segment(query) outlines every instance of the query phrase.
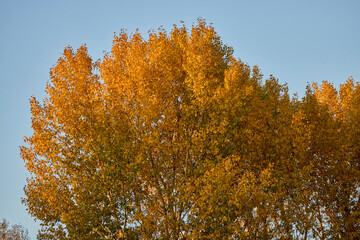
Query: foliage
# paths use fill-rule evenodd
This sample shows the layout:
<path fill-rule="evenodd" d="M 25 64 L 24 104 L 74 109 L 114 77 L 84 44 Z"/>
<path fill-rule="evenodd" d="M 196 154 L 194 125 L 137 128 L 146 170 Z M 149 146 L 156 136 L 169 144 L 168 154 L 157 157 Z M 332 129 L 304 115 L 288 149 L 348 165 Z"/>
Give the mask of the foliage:
<path fill-rule="evenodd" d="M 233 50 L 222 43 L 212 26 L 201 20 L 190 29 L 174 26 L 169 34 L 163 30 L 151 32 L 147 41 L 138 32 L 132 35 L 122 32 L 114 37 L 112 50 L 100 61 L 94 63 L 83 45 L 75 53 L 69 46 L 50 72 L 50 79 L 46 87 L 47 98 L 41 103 L 33 97 L 30 101 L 31 105 L 33 136 L 24 139 L 28 145 L 21 147 L 21 154 L 31 175 L 25 188 L 26 198 L 23 200 L 32 216 L 43 222 L 38 239 L 340 239 L 359 239 L 360 217 L 359 185 L 360 173 L 360 86 L 350 78 L 338 91 L 330 83 L 310 86 L 302 100 L 289 96 L 286 85 L 282 85 L 272 76 L 263 82 L 258 66 L 252 67 L 232 56 Z"/>
<path fill-rule="evenodd" d="M 0 223 L 0 238 L 3 240 L 30 240 L 30 238 L 28 234 L 28 230 L 23 227 L 23 226 L 19 224 L 15 224 L 10 227 L 9 223 L 4 217 Z"/>

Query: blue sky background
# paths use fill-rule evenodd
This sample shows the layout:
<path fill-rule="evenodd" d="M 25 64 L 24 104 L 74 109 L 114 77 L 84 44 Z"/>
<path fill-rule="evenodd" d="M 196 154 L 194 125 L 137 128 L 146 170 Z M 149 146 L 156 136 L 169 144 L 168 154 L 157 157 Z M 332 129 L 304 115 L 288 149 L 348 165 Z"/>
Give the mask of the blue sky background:
<path fill-rule="evenodd" d="M 161 0 L 143 1 L 105 1 L 88 0 L 38 1 L 0 0 L 0 151 L 0 218 L 4 217 L 12 224 L 19 223 L 29 229 L 33 240 L 39 227 L 28 214 L 21 200 L 27 175 L 23 162 L 19 156 L 19 146 L 23 144 L 22 136 L 28 136 L 32 134 L 28 99 L 33 95 L 40 99 L 44 97 L 45 84 L 49 76 L 49 71 L 60 56 L 65 46 L 71 45 L 75 49 L 85 43 L 94 59 L 102 58 L 104 51 L 110 51 L 114 32 L 118 33 L 124 27 L 131 34 L 138 28 L 141 33 L 146 35 L 149 29 L 156 29 L 160 26 L 170 30 L 173 24 L 179 24 L 182 19 L 189 28 L 200 16 L 213 25 L 225 44 L 234 47 L 236 57 L 252 65 L 258 64 L 266 79 L 271 73 L 283 83 L 287 83 L 291 94 L 296 92 L 302 96 L 308 83 L 328 80 L 337 86 L 351 76 L 360 82 L 360 1 L 340 0 L 293 1 L 289 0 L 217 1 L 184 0 L 180 1 Z"/>

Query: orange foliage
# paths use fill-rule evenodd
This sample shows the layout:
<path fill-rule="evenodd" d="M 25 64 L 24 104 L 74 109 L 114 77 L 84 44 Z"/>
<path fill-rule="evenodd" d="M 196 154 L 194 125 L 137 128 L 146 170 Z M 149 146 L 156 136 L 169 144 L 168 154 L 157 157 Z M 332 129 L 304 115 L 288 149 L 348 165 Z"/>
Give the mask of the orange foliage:
<path fill-rule="evenodd" d="M 360 85 L 350 79 L 337 90 L 328 82 L 309 87 L 303 99 L 291 98 L 286 87 L 273 77 L 263 82 L 259 68 L 250 66 L 232 56 L 233 50 L 221 42 L 213 27 L 201 20 L 190 29 L 175 26 L 170 33 L 163 31 L 151 32 L 147 41 L 138 32 L 132 35 L 122 32 L 114 38 L 112 50 L 99 62 L 93 62 L 84 45 L 74 52 L 69 46 L 50 72 L 50 80 L 46 87 L 47 98 L 41 103 L 33 97 L 30 101 L 31 105 L 33 135 L 25 139 L 27 145 L 21 147 L 21 155 L 31 176 L 27 181 L 24 201 L 31 215 L 43 223 L 38 239 L 354 239 L 359 238 L 360 218 L 359 184 L 360 174 Z"/>

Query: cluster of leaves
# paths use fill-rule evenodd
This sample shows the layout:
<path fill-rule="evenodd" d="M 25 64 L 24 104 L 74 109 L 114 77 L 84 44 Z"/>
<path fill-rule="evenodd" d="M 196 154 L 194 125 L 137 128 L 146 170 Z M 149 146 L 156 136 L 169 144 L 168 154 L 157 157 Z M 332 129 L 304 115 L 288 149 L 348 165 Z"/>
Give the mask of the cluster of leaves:
<path fill-rule="evenodd" d="M 30 240 L 29 233 L 28 235 L 28 230 L 23 227 L 22 225 L 18 224 L 13 225 L 10 227 L 9 223 L 4 217 L 0 223 L 0 239 L 5 240 Z"/>
<path fill-rule="evenodd" d="M 286 85 L 281 85 L 273 76 L 263 82 L 260 70 L 234 58 L 232 49 L 223 44 L 211 25 L 201 21 L 190 29 L 174 26 L 169 34 L 162 30 L 150 33 L 146 40 L 138 32 L 132 35 L 122 32 L 114 38 L 112 51 L 99 62 L 93 62 L 84 45 L 75 52 L 70 48 L 66 48 L 63 55 L 51 70 L 46 90 L 47 95 L 42 104 L 32 97 L 31 106 L 33 135 L 25 139 L 28 145 L 21 147 L 21 154 L 32 177 L 27 180 L 25 203 L 31 215 L 43 222 L 38 239 L 340 239 L 359 239 L 360 217 L 359 184 L 360 174 L 360 86 L 351 79 L 341 86 L 339 92 L 328 82 L 308 88 L 303 99 L 290 98 Z"/>

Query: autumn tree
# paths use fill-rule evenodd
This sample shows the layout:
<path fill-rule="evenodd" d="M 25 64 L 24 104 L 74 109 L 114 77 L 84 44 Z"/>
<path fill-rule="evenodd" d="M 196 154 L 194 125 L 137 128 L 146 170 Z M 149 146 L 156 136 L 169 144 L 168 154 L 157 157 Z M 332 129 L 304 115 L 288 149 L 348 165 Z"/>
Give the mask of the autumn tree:
<path fill-rule="evenodd" d="M 0 238 L 3 240 L 30 240 L 29 233 L 28 235 L 28 230 L 23 227 L 23 226 L 19 224 L 15 224 L 11 226 L 7 220 L 3 218 L 0 223 Z"/>
<path fill-rule="evenodd" d="M 360 87 L 350 79 L 337 92 L 331 84 L 309 87 L 303 99 L 289 96 L 287 86 L 281 84 L 271 75 L 265 82 L 258 66 L 251 67 L 239 59 L 234 59 L 232 48 L 223 44 L 213 27 L 201 20 L 189 30 L 185 27 L 174 26 L 169 34 L 164 30 L 152 31 L 146 40 L 138 33 L 130 35 L 123 31 L 114 37 L 112 49 L 103 59 L 93 62 L 85 45 L 74 51 L 68 46 L 50 73 L 50 79 L 46 87 L 47 97 L 41 102 L 32 96 L 31 105 L 33 136 L 25 138 L 27 145 L 21 147 L 21 155 L 31 176 L 26 183 L 24 202 L 32 216 L 41 221 L 42 226 L 38 239 L 314 239 L 356 239 L 359 235 L 359 164 L 360 144 L 359 115 Z"/>

